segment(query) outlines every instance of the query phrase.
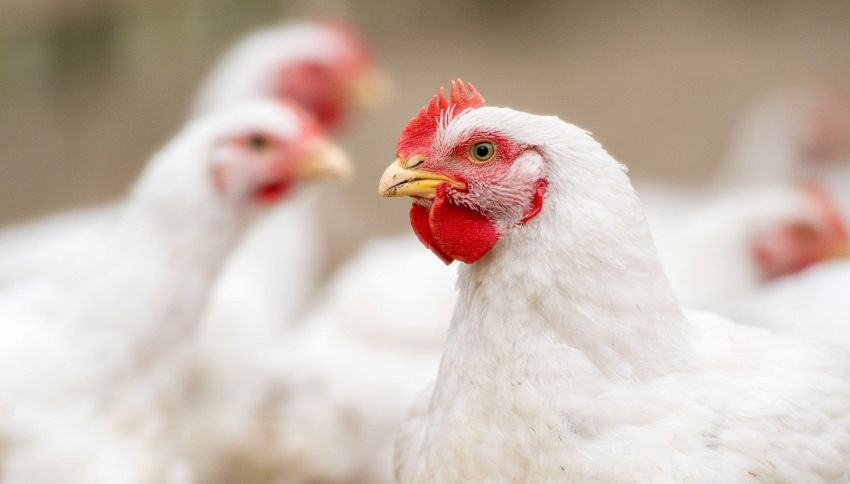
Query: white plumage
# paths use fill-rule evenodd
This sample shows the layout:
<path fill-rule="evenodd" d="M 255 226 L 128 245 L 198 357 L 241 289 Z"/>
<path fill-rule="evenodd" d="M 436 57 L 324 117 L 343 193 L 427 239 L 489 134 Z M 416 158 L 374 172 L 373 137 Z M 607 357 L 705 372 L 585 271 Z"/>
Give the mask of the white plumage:
<path fill-rule="evenodd" d="M 337 272 L 307 315 L 293 329 L 280 332 L 239 357 L 248 361 L 234 367 L 225 354 L 206 352 L 208 359 L 222 358 L 221 368 L 203 387 L 207 393 L 189 417 L 194 434 L 186 447 L 192 450 L 201 480 L 213 482 L 351 482 L 392 483 L 391 456 L 395 432 L 424 383 L 434 376 L 454 301 L 454 268 L 425 263 L 430 256 L 410 237 L 398 237 L 370 243 Z M 416 288 L 415 294 L 434 304 L 430 311 L 414 311 L 409 305 L 414 299 L 403 288 L 410 285 L 405 273 L 393 271 L 399 265 L 423 269 L 418 273 L 427 283 Z M 396 296 L 376 305 L 375 296 L 395 292 Z M 214 360 L 200 364 L 201 371 L 216 365 Z"/>
<path fill-rule="evenodd" d="M 736 319 L 784 333 L 850 348 L 850 298 L 846 298 L 847 288 L 850 283 L 850 262 L 843 260 L 822 263 L 810 268 L 799 274 L 769 282 L 752 291 L 739 296 L 734 296 L 715 304 L 717 311 Z"/>
<path fill-rule="evenodd" d="M 721 318 L 701 313 L 683 313 L 672 294 L 658 261 L 640 203 L 623 170 L 587 133 L 554 117 L 539 117 L 502 108 L 482 108 L 455 115 L 430 143 L 450 147 L 474 130 L 504 136 L 539 153 L 525 156 L 523 170 L 540 170 L 550 183 L 541 213 L 527 224 L 509 229 L 485 257 L 460 269 L 459 298 L 434 391 L 400 435 L 397 464 L 400 482 L 843 482 L 850 478 L 850 358 L 843 350 L 778 336 L 758 328 L 737 326 Z"/>

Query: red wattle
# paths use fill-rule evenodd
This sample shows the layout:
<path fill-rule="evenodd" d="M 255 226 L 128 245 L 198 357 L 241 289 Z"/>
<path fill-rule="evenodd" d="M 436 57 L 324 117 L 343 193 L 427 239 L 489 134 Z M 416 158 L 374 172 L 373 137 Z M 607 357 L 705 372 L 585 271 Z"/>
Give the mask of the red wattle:
<path fill-rule="evenodd" d="M 429 209 L 418 203 L 413 203 L 410 212 L 410 219 L 412 227 L 415 233 L 424 246 L 432 251 L 436 255 L 446 264 L 451 264 L 454 259 L 441 251 L 437 246 L 434 240 L 432 232 L 429 223 Z"/>
<path fill-rule="evenodd" d="M 416 202 L 412 205 L 410 213 L 411 225 L 420 241 L 447 265 L 456 260 L 471 264 L 483 257 L 499 241 L 500 235 L 492 221 L 478 212 L 450 203 L 445 193 L 448 186 L 443 184 L 437 187 L 437 193 L 430 209 Z M 548 184 L 547 180 L 541 178 L 536 186 L 531 205 L 524 213 L 520 223 L 524 224 L 535 217 L 541 211 Z"/>
<path fill-rule="evenodd" d="M 437 195 L 430 210 L 429 217 L 430 234 L 436 247 L 443 253 L 454 259 L 470 264 L 475 262 L 485 255 L 497 242 L 500 236 L 493 223 L 479 212 L 450 203 L 445 195 L 446 184 L 437 187 Z"/>

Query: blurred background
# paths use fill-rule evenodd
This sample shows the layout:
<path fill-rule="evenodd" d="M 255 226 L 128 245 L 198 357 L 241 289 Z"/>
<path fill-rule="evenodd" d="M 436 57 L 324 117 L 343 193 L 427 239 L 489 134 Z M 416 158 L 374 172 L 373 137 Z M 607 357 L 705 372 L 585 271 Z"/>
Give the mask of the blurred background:
<path fill-rule="evenodd" d="M 333 237 L 333 261 L 341 260 L 372 234 L 405 231 L 408 204 L 380 201 L 374 192 L 379 175 L 394 156 L 395 140 L 403 124 L 441 85 L 458 76 L 475 83 L 491 104 L 558 115 L 589 130 L 638 176 L 655 176 L 684 182 L 701 180 L 726 156 L 736 122 L 753 103 L 780 88 L 815 82 L 846 88 L 850 85 L 850 3 L 845 0 L 799 1 L 662 0 L 647 2 L 603 1 L 588 2 L 451 0 L 424 1 L 414 0 L 287 1 L 273 0 L 2 0 L 0 27 L 0 225 L 9 225 L 39 215 L 114 199 L 123 195 L 149 156 L 182 125 L 196 88 L 220 55 L 237 38 L 253 30 L 291 18 L 320 15 L 343 17 L 361 29 L 396 84 L 395 96 L 378 111 L 359 118 L 340 139 L 360 168 L 356 181 L 340 190 L 330 190 L 322 208 Z"/>

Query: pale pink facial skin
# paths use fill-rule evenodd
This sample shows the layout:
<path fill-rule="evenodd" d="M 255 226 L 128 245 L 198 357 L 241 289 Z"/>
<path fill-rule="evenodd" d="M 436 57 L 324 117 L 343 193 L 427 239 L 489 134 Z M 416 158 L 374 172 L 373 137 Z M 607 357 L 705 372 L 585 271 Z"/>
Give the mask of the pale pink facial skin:
<path fill-rule="evenodd" d="M 328 34 L 336 36 L 340 47 L 332 62 L 305 61 L 284 68 L 279 71 L 276 92 L 282 98 L 293 100 L 314 117 L 324 129 L 338 128 L 346 119 L 352 107 L 349 92 L 352 81 L 369 70 L 376 68 L 374 60 L 363 39 L 352 29 L 339 22 L 327 22 Z"/>
<path fill-rule="evenodd" d="M 836 257 L 846 251 L 850 241 L 844 221 L 827 195 L 814 187 L 805 188 L 815 201 L 816 212 L 806 219 L 796 218 L 784 221 L 771 229 L 758 235 L 752 242 L 751 249 L 762 279 L 769 280 L 793 274 L 819 263 Z"/>

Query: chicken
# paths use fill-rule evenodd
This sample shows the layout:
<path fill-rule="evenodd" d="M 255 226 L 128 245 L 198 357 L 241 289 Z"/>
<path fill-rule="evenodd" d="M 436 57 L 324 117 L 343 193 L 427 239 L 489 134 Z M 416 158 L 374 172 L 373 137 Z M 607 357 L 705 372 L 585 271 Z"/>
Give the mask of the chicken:
<path fill-rule="evenodd" d="M 715 311 L 728 317 L 781 332 L 837 344 L 850 348 L 850 334 L 847 323 L 850 318 L 850 304 L 840 293 L 850 280 L 850 266 L 846 261 L 850 248 L 845 219 L 833 199 L 814 184 L 802 188 L 761 190 L 729 197 L 701 210 L 682 228 L 677 242 L 663 259 L 677 296 L 686 304 Z"/>
<path fill-rule="evenodd" d="M 151 159 L 125 204 L 112 230 L 94 247 L 59 272 L 30 280 L 3 294 L 0 306 L 0 406 L 5 416 L 0 425 L 3 478 L 8 482 L 56 482 L 61 475 L 62 482 L 164 482 L 165 476 L 134 467 L 133 462 L 167 462 L 131 452 L 111 466 L 110 457 L 119 458 L 126 448 L 117 437 L 139 444 L 131 435 L 142 438 L 168 416 L 155 406 L 170 399 L 174 361 L 182 357 L 227 254 L 234 249 L 253 218 L 290 195 L 307 180 L 348 175 L 352 167 L 340 149 L 333 145 L 312 118 L 295 105 L 264 101 L 228 109 L 193 122 Z M 114 436 L 116 449 L 100 448 Z M 157 395 L 160 384 L 170 392 Z M 168 446 L 151 444 L 158 452 Z"/>
<path fill-rule="evenodd" d="M 683 304 L 702 309 L 719 309 L 718 304 L 733 298 L 745 298 L 767 281 L 795 274 L 808 267 L 846 254 L 850 243 L 842 214 L 830 196 L 817 185 L 810 184 L 800 187 L 765 187 L 738 192 L 726 192 L 716 200 L 692 212 L 683 223 L 663 245 L 662 261 L 675 293 Z"/>
<path fill-rule="evenodd" d="M 802 187 L 762 189 L 728 195 L 694 213 L 669 244 L 661 259 L 680 302 L 692 307 L 711 310 L 730 318 L 784 333 L 850 347 L 850 304 L 840 293 L 850 280 L 850 268 L 845 259 L 850 253 L 850 242 L 844 216 L 833 199 L 818 186 L 810 184 Z"/>
<path fill-rule="evenodd" d="M 553 116 L 538 116 L 504 108 L 487 107 L 471 85 L 453 82 L 450 101 L 442 92 L 403 128 L 395 159 L 381 178 L 379 192 L 384 196 L 412 196 L 411 225 L 423 244 L 445 262 L 460 261 L 458 301 L 433 391 L 410 418 L 398 437 L 396 463 L 399 482 L 845 482 L 850 474 L 850 355 L 843 349 L 780 336 L 759 328 L 741 326 L 708 313 L 684 312 L 674 297 L 658 260 L 643 209 L 623 167 L 586 132 Z M 412 280 L 405 290 L 416 291 L 416 275 L 399 266 Z"/>
<path fill-rule="evenodd" d="M 237 44 L 212 71 L 200 90 L 192 111 L 194 117 L 242 102 L 273 97 L 295 100 L 320 121 L 325 128 L 334 128 L 342 124 L 353 109 L 375 103 L 388 87 L 388 83 L 380 73 L 365 44 L 354 31 L 339 23 L 319 22 L 296 22 L 254 33 Z M 50 273 L 63 266 L 98 240 L 114 219 L 120 207 L 113 204 L 64 214 L 16 227 L 0 233 L 0 287 L 43 273 Z M 288 244 L 296 244 L 291 251 L 301 254 L 301 260 L 315 271 L 320 270 L 320 254 L 309 254 L 315 243 L 302 243 L 319 237 L 311 201 L 305 200 L 278 211 L 245 242 L 243 253 L 264 251 L 273 243 L 275 250 Z M 304 297 L 298 289 L 311 287 L 309 272 L 296 284 L 279 283 L 281 289 L 291 288 L 293 292 L 293 308 Z M 301 226 L 300 234 L 263 234 L 274 226 L 286 227 L 292 224 Z M 279 320 L 287 315 L 275 313 L 268 319 Z M 282 236 L 293 241 L 268 240 Z M 301 198 L 308 199 L 316 196 L 305 193 Z M 246 263 L 234 262 L 234 268 Z"/>

